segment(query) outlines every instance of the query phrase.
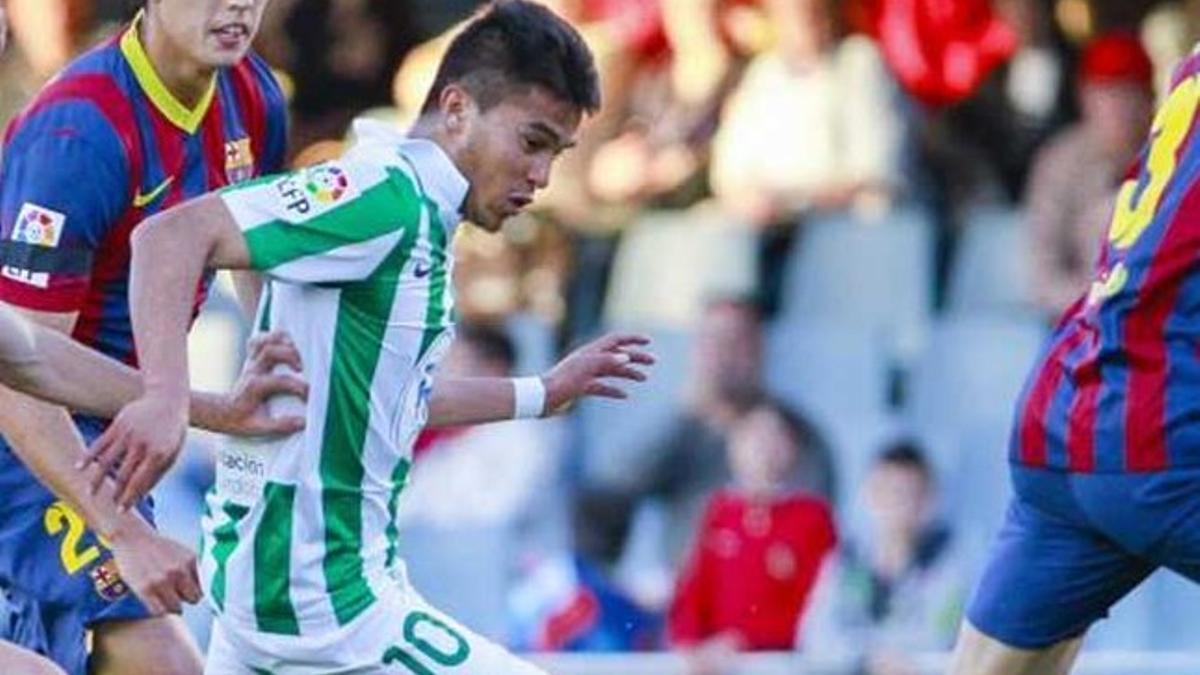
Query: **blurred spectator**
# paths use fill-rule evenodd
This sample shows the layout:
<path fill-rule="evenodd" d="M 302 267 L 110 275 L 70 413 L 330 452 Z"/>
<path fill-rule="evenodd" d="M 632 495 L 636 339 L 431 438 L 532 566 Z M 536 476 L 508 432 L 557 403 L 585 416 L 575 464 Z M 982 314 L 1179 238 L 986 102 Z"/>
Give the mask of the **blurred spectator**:
<path fill-rule="evenodd" d="M 992 74 L 971 98 L 943 111 L 935 111 L 927 121 L 923 135 L 924 152 L 953 207 L 981 201 L 1014 204 L 1020 201 L 1034 153 L 1054 133 L 1070 122 L 1075 116 L 1073 76 L 1069 47 L 1054 21 L 1048 4 L 1037 0 L 991 0 L 998 14 L 1017 36 L 1017 47 L 1009 60 Z"/>
<path fill-rule="evenodd" d="M 8 10 L 15 41 L 31 67 L 33 76 L 40 82 L 57 72 L 71 60 L 77 52 L 84 47 L 91 24 L 93 9 L 93 0 L 8 0 Z"/>
<path fill-rule="evenodd" d="M 966 582 L 959 553 L 950 532 L 932 517 L 936 483 L 921 449 L 903 440 L 890 446 L 878 457 L 862 488 L 869 528 L 863 537 L 843 541 L 837 554 L 829 558 L 822 570 L 810 606 L 801 625 L 798 642 L 803 650 L 816 656 L 857 662 L 858 675 L 914 675 L 918 672 L 905 655 L 948 650 L 953 643 L 962 611 Z"/>
<path fill-rule="evenodd" d="M 872 41 L 860 35 L 842 38 L 833 0 L 764 0 L 777 39 L 771 48 L 754 58 L 726 104 L 714 144 L 710 177 L 715 197 L 732 214 L 755 227 L 790 222 L 796 215 L 814 209 L 842 209 L 854 206 L 887 204 L 900 184 L 901 120 L 893 98 L 895 88 Z"/>
<path fill-rule="evenodd" d="M 736 424 L 729 442 L 729 460 L 733 474 L 732 485 L 711 497 L 687 567 L 682 573 L 669 614 L 669 634 L 673 645 L 684 648 L 698 671 L 709 672 L 722 653 L 732 650 L 780 650 L 793 648 L 798 622 L 823 561 L 836 543 L 836 533 L 827 502 L 797 489 L 799 461 L 804 452 L 805 432 L 792 414 L 773 402 L 760 402 Z"/>
<path fill-rule="evenodd" d="M 403 525 L 418 522 L 440 526 L 491 523 L 508 525 L 530 514 L 531 507 L 548 492 L 556 474 L 558 462 L 547 434 L 547 425 L 554 422 L 525 419 L 476 426 L 426 430 L 418 440 L 411 480 L 399 504 L 398 519 Z M 509 377 L 515 362 L 515 350 L 509 338 L 501 330 L 470 324 L 457 328 L 457 336 L 439 372 L 449 375 L 468 373 L 472 376 Z"/>
<path fill-rule="evenodd" d="M 642 651 L 660 648 L 662 640 L 663 617 L 639 604 L 615 579 L 615 568 L 622 554 L 628 535 L 633 501 L 627 494 L 607 491 L 585 491 L 574 498 L 574 549 L 571 554 L 553 557 L 540 563 L 511 596 L 517 627 L 513 646 L 519 649 L 588 652 Z"/>
<path fill-rule="evenodd" d="M 936 106 L 958 103 L 973 95 L 994 69 L 1012 56 L 1017 46 L 1017 39 L 1011 28 L 997 15 L 990 0 L 852 0 L 848 3 L 852 22 L 879 41 L 884 58 L 903 86 L 914 98 L 926 104 Z"/>
<path fill-rule="evenodd" d="M 1088 289 L 1103 233 L 1108 229 L 1114 193 L 1148 132 L 1153 112 L 1153 65 L 1135 34 L 1117 31 L 1094 39 L 1084 51 L 1079 69 L 1081 121 L 1057 134 L 1038 154 L 1026 193 L 1026 214 L 1032 263 L 1034 301 L 1047 316 L 1053 320 Z"/>
<path fill-rule="evenodd" d="M 662 500 L 667 510 L 665 552 L 668 562 L 677 565 L 694 533 L 710 493 L 727 483 L 730 477 L 727 461 L 727 434 L 761 392 L 763 339 L 761 321 L 756 305 L 741 299 L 716 299 L 707 304 L 695 337 L 686 403 L 662 436 L 655 438 L 633 456 L 645 464 L 628 468 L 629 483 L 619 486 L 637 494 Z M 802 435 L 797 461 L 805 470 L 798 473 L 804 487 L 823 496 L 829 496 L 833 482 L 828 450 L 823 441 L 807 421 L 799 421 Z"/>

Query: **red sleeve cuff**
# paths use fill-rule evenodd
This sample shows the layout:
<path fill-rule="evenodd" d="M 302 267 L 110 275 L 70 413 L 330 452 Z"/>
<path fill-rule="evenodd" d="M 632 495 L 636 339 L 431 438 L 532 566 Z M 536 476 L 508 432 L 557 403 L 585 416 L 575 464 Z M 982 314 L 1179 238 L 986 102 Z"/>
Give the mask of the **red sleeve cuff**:
<path fill-rule="evenodd" d="M 82 310 L 88 291 L 87 279 L 70 280 L 65 282 L 52 281 L 48 288 L 42 288 L 23 282 L 0 276 L 0 301 L 22 308 L 46 312 L 74 312 Z"/>

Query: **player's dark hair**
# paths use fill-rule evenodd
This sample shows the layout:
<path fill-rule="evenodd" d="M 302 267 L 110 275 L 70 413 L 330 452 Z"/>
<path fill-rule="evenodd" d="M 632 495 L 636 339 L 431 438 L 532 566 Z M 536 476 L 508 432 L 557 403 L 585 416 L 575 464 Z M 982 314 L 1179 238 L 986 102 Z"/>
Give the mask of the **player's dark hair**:
<path fill-rule="evenodd" d="M 910 469 L 920 474 L 928 481 L 932 479 L 932 469 L 921 447 L 914 441 L 910 439 L 899 439 L 888 444 L 879 455 L 876 461 L 877 465 L 890 465 Z"/>
<path fill-rule="evenodd" d="M 524 0 L 497 0 L 455 37 L 443 59 L 421 113 L 433 112 L 445 87 L 456 83 L 468 91 L 483 111 L 487 110 L 511 95 L 538 86 L 558 99 L 592 114 L 600 107 L 600 85 L 591 52 L 575 29 L 568 23 L 543 6 Z"/>
<path fill-rule="evenodd" d="M 516 365 L 516 350 L 512 340 L 502 329 L 484 324 L 461 324 L 457 331 L 459 339 L 468 344 L 486 360 L 502 363 L 506 370 L 510 370 Z"/>

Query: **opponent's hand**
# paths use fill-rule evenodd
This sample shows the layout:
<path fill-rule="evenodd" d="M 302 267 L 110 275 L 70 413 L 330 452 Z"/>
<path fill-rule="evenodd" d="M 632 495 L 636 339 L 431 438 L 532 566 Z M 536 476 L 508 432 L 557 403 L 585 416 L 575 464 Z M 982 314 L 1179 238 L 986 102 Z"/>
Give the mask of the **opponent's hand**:
<path fill-rule="evenodd" d="M 218 423 L 213 430 L 232 435 L 249 437 L 260 436 L 287 435 L 302 430 L 305 424 L 303 416 L 270 417 L 265 406 L 266 401 L 275 395 L 292 395 L 306 401 L 308 393 L 308 384 L 296 375 L 274 372 L 277 366 L 285 365 L 298 374 L 302 369 L 301 357 L 293 342 L 284 332 L 255 335 L 248 343 L 248 356 L 242 372 L 232 391 L 223 397 L 218 415 Z"/>
<path fill-rule="evenodd" d="M 610 382 L 608 378 L 639 382 L 645 381 L 648 377 L 639 367 L 649 366 L 655 363 L 655 356 L 641 348 L 650 344 L 649 338 L 640 335 L 626 334 L 609 334 L 583 346 L 571 353 L 551 369 L 543 378 L 546 388 L 546 413 L 553 413 L 582 397 L 591 396 L 619 399 L 628 398 L 624 389 Z"/>
<path fill-rule="evenodd" d="M 139 520 L 131 529 L 109 536 L 109 543 L 122 579 L 143 602 L 152 614 L 180 613 L 183 602 L 198 603 L 202 596 L 195 555 L 191 549 L 155 532 L 145 523 Z"/>
<path fill-rule="evenodd" d="M 151 395 L 140 398 L 125 406 L 102 435 L 96 440 L 77 467 L 86 471 L 89 464 L 96 463 L 100 469 L 92 478 L 91 493 L 96 495 L 107 476 L 112 476 L 115 484 L 114 491 L 120 509 L 127 510 L 156 484 L 173 464 L 182 447 L 188 423 L 188 402 L 168 397 Z"/>

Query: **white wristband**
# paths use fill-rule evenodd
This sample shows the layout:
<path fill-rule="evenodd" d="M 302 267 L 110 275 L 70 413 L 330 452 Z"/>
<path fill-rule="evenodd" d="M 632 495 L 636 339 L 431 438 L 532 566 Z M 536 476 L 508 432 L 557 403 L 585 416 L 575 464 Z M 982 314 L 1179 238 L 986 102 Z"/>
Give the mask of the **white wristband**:
<path fill-rule="evenodd" d="M 514 393 L 514 419 L 531 418 L 537 418 L 543 415 L 546 402 L 546 391 L 544 383 L 540 377 L 512 378 Z"/>

